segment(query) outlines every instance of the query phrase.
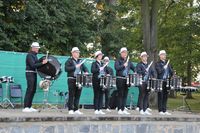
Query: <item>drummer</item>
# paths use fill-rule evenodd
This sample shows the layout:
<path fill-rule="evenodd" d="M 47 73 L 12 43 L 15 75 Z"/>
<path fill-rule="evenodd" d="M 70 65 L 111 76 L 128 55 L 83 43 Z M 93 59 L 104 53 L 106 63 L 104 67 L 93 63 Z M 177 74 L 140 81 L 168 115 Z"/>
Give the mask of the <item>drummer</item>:
<path fill-rule="evenodd" d="M 105 107 L 107 112 L 111 112 L 109 105 L 109 102 L 110 100 L 109 101 L 110 97 L 109 99 L 110 95 L 109 97 L 110 92 L 110 88 L 108 88 L 104 90 L 105 98 Z M 114 76 L 114 74 L 113 69 L 109 66 L 107 65 L 105 68 L 106 71 L 104 72 L 109 72 L 106 74 L 112 77 Z M 109 57 L 105 56 L 107 57 L 104 57 L 103 62 L 105 64 L 110 62 Z"/>
<path fill-rule="evenodd" d="M 161 50 L 159 53 L 159 56 L 160 60 L 155 64 L 155 68 L 157 73 L 157 77 L 158 79 L 162 79 L 163 81 L 162 91 L 160 92 L 158 92 L 158 110 L 160 115 L 171 115 L 171 113 L 167 112 L 167 104 L 168 94 L 168 90 L 171 88 L 167 87 L 167 80 L 171 78 L 173 75 L 173 70 L 167 59 L 166 61 L 166 52 L 165 50 Z"/>
<path fill-rule="evenodd" d="M 155 76 L 155 74 L 151 66 L 148 66 L 152 64 L 148 64 L 147 61 L 148 56 L 146 52 L 143 52 L 140 54 L 141 62 L 137 64 L 136 69 L 137 74 L 141 75 L 143 80 L 142 85 L 141 85 L 137 88 L 139 88 L 139 95 L 138 100 L 139 110 L 141 115 L 151 115 L 151 114 L 148 109 L 148 104 L 149 98 L 148 100 L 149 94 L 149 90 L 147 90 L 147 83 L 149 79 L 150 78 L 154 78 Z"/>
<path fill-rule="evenodd" d="M 124 48 L 121 48 L 119 54 L 120 52 L 120 58 L 115 61 L 116 78 L 116 84 L 118 92 L 118 114 L 123 115 L 123 114 L 127 115 L 131 114 L 125 109 L 127 99 L 128 91 L 127 78 L 126 78 L 128 75 L 130 70 L 133 70 L 131 71 L 135 72 L 135 68 L 131 61 L 128 60 L 128 51 L 126 47 L 122 47 Z"/>
<path fill-rule="evenodd" d="M 82 74 L 84 71 L 86 75 L 87 73 L 88 75 L 88 70 L 85 65 L 81 63 L 82 61 L 83 60 L 79 59 L 80 53 L 80 49 L 79 51 L 78 47 L 73 47 L 71 51 L 71 55 L 73 55 L 66 61 L 65 66 L 65 71 L 67 72 L 68 82 L 69 99 L 68 102 L 68 110 L 69 110 L 68 114 L 75 114 L 79 115 L 83 114 L 79 109 L 79 102 L 82 89 L 76 86 L 76 78 L 77 74 Z"/>
<path fill-rule="evenodd" d="M 24 100 L 24 110 L 23 108 L 22 112 L 37 112 L 37 110 L 32 107 L 32 103 L 36 90 L 37 78 L 37 74 L 36 69 L 44 64 L 46 64 L 48 62 L 47 59 L 45 59 L 41 62 L 40 63 L 37 57 L 37 53 L 39 52 L 40 47 L 38 42 L 33 42 L 31 45 L 31 49 L 29 53 L 27 54 L 26 59 L 26 76 L 27 84 L 27 88 Z"/>
<path fill-rule="evenodd" d="M 95 51 L 95 55 L 96 61 L 93 62 L 91 67 L 91 71 L 93 75 L 92 80 L 94 95 L 94 110 L 95 110 L 94 114 L 98 115 L 99 114 L 103 115 L 105 114 L 102 110 L 103 94 L 103 89 L 100 85 L 100 80 L 101 76 L 105 76 L 106 72 L 105 74 L 105 67 L 107 67 L 103 64 L 102 60 L 103 54 L 101 51 L 97 51 L 96 53 Z"/>

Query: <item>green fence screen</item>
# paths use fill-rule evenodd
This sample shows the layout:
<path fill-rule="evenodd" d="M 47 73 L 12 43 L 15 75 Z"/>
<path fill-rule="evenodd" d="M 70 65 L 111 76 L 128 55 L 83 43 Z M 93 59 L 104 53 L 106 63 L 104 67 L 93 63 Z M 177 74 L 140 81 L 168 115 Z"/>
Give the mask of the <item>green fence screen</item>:
<path fill-rule="evenodd" d="M 14 77 L 14 82 L 15 84 L 19 84 L 22 86 L 23 96 L 24 97 L 26 90 L 25 68 L 25 60 L 27 53 L 14 52 L 6 51 L 0 51 L 0 77 L 5 76 L 10 76 Z M 65 71 L 64 70 L 64 65 L 69 56 L 53 56 L 58 59 L 61 64 L 62 68 L 62 72 L 60 76 L 57 80 L 55 80 L 50 88 L 48 96 L 48 102 L 51 103 L 58 103 L 63 104 L 65 99 L 64 98 L 64 97 L 57 95 L 61 92 L 67 92 L 68 90 L 67 80 L 66 75 L 67 75 Z M 92 105 L 93 103 L 93 89 L 91 88 L 83 88 L 80 100 L 80 104 L 88 105 Z M 133 87 L 129 89 L 129 93 L 127 101 L 128 106 L 129 105 L 131 101 L 134 105 L 136 105 L 138 97 L 138 88 L 134 87 Z M 44 94 L 42 89 L 40 89 L 38 84 L 37 86 L 37 90 L 34 99 L 33 103 L 43 103 Z M 91 63 L 95 60 L 90 59 L 85 62 L 86 67 L 90 70 L 91 66 Z M 4 92 L 4 96 L 5 98 L 6 90 L 6 84 L 2 82 Z M 114 69 L 114 62 L 115 61 L 111 60 L 109 66 L 113 67 Z M 38 54 L 38 58 L 39 58 L 44 55 L 42 54 Z M 38 79 L 37 84 L 41 79 L 38 75 Z"/>

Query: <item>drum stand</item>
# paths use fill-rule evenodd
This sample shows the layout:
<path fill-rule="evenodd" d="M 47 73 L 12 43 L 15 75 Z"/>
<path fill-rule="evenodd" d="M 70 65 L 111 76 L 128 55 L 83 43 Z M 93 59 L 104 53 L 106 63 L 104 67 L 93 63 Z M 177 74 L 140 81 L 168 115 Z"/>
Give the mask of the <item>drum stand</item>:
<path fill-rule="evenodd" d="M 64 103 L 63 108 L 65 109 L 69 108 L 68 107 L 69 94 L 67 91 L 64 96 Z"/>
<path fill-rule="evenodd" d="M 13 108 L 14 108 L 14 105 L 13 104 L 8 97 L 8 90 L 9 82 L 7 80 L 6 85 L 6 97 L 3 99 L 1 107 L 2 106 L 4 108 L 6 108 L 10 106 Z"/>
<path fill-rule="evenodd" d="M 189 112 L 191 112 L 191 109 L 189 105 L 186 100 L 187 94 L 188 93 L 184 93 L 180 94 L 182 95 L 182 103 L 183 105 L 174 110 Z"/>
<path fill-rule="evenodd" d="M 44 111 L 49 111 L 53 109 L 57 110 L 58 111 L 59 111 L 58 107 L 53 105 L 49 103 L 48 102 L 48 97 L 50 86 L 51 83 L 46 87 L 48 88 L 44 89 L 44 92 L 43 103 L 41 111 L 40 109 L 39 112 Z M 60 112 L 62 112 L 61 109 Z M 48 81 L 50 82 L 52 81 Z"/>

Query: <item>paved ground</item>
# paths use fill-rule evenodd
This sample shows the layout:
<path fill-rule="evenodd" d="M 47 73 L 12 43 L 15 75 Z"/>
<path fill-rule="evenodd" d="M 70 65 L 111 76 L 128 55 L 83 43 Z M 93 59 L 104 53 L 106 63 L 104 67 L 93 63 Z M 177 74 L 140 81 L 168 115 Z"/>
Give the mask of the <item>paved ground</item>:
<path fill-rule="evenodd" d="M 116 110 L 112 110 L 112 112 L 107 112 L 104 110 L 102 111 L 106 112 L 106 115 L 96 115 L 94 114 L 94 110 L 90 109 L 81 109 L 81 111 L 85 114 L 81 115 L 69 115 L 67 110 L 60 110 L 62 109 L 57 110 L 53 109 L 49 110 L 45 109 L 40 111 L 41 112 L 27 113 L 23 113 L 21 109 L 0 109 L 0 122 L 25 122 L 30 121 L 28 122 L 33 122 L 39 121 L 37 122 L 46 121 L 169 121 L 190 122 L 200 122 L 200 114 L 188 113 L 184 112 L 180 112 L 174 111 L 176 112 L 168 111 L 172 113 L 172 115 L 170 116 L 163 116 L 159 115 L 157 111 L 153 110 L 152 113 L 154 115 L 149 116 L 145 115 L 140 115 L 138 111 L 132 110 L 128 111 L 132 114 L 130 115 L 118 115 Z"/>

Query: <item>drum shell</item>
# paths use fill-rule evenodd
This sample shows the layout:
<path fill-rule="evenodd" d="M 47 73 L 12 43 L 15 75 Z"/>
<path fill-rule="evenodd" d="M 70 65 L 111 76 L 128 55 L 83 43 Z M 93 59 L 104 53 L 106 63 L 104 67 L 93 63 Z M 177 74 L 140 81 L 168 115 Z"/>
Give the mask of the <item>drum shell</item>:
<path fill-rule="evenodd" d="M 40 77 L 46 79 L 54 80 L 58 78 L 60 75 L 62 71 L 61 70 L 61 65 L 59 61 L 54 57 L 52 56 L 48 56 L 48 62 L 45 64 L 37 68 L 37 71 Z M 46 59 L 46 56 L 44 56 L 40 58 L 39 61 L 42 62 L 42 60 Z"/>

